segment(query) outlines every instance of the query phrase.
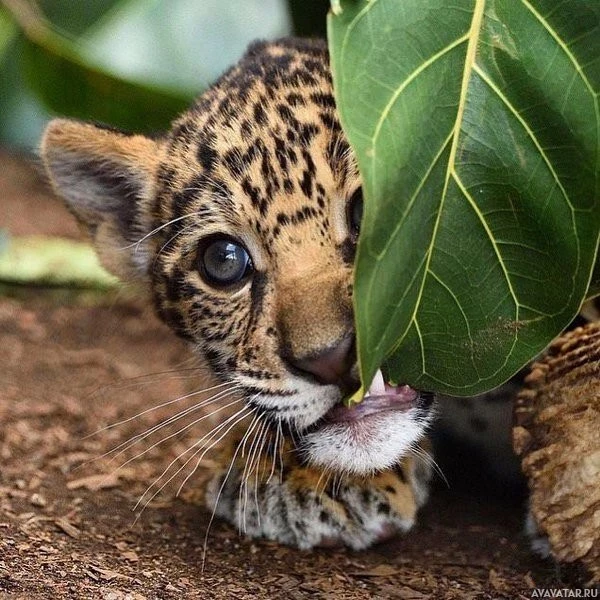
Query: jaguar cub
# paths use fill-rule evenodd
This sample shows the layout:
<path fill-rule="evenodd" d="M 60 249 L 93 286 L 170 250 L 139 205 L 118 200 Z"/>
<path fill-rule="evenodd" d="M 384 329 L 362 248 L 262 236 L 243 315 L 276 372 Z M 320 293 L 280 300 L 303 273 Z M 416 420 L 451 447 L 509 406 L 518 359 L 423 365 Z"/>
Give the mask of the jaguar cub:
<path fill-rule="evenodd" d="M 411 527 L 426 496 L 430 471 L 423 437 L 431 418 L 431 398 L 406 386 L 388 386 L 378 372 L 365 400 L 355 408 L 347 409 L 341 400 L 358 387 L 352 305 L 353 261 L 362 213 L 361 183 L 355 158 L 342 131 L 337 116 L 325 42 L 287 39 L 252 45 L 240 62 L 225 74 L 174 123 L 169 134 L 153 139 L 104 126 L 59 119 L 50 122 L 42 143 L 41 153 L 52 183 L 87 229 L 106 268 L 125 279 L 136 277 L 147 283 L 159 315 L 203 357 L 216 379 L 236 390 L 246 407 L 222 424 L 220 466 L 205 494 L 209 506 L 252 536 L 263 536 L 303 548 L 342 543 L 358 549 Z"/>

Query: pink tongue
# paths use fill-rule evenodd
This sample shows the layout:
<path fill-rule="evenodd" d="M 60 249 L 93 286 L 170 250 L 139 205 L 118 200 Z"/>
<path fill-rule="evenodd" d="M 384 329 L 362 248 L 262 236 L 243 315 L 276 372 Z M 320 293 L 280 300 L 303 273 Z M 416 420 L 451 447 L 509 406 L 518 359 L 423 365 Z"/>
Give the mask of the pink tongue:
<path fill-rule="evenodd" d="M 384 382 L 381 371 L 378 371 L 367 393 L 364 398 L 360 403 L 349 408 L 342 405 L 337 405 L 327 413 L 327 420 L 334 422 L 339 422 L 356 421 L 366 416 L 380 412 L 395 410 L 403 411 L 407 410 L 413 406 L 418 397 L 418 393 L 407 385 L 399 386 L 392 386 Z"/>

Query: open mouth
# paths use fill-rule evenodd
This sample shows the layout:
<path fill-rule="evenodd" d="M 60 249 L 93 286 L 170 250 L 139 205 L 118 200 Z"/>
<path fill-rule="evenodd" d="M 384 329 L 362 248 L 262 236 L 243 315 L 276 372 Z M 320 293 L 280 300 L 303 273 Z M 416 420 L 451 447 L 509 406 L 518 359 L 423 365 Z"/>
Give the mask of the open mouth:
<path fill-rule="evenodd" d="M 431 418 L 430 409 L 433 404 L 433 393 L 420 392 L 407 385 L 394 386 L 385 382 L 382 373 L 378 370 L 364 399 L 356 405 L 348 407 L 340 400 L 318 420 L 301 432 L 301 450 L 311 463 L 331 470 L 357 474 L 366 474 L 389 468 L 414 448 L 426 430 Z"/>
<path fill-rule="evenodd" d="M 340 402 L 327 412 L 324 418 L 324 422 L 333 423 L 355 422 L 371 415 L 387 412 L 405 412 L 413 408 L 427 408 L 432 399 L 431 395 L 426 393 L 420 393 L 407 385 L 393 386 L 385 382 L 381 370 L 378 370 L 363 400 L 358 404 L 348 407 Z"/>

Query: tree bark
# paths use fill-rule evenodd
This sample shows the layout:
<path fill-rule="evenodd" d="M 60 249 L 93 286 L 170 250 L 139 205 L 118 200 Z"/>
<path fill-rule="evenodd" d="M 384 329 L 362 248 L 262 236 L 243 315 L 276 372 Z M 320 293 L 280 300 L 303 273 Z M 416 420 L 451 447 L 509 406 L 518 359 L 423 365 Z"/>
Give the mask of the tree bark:
<path fill-rule="evenodd" d="M 554 342 L 541 360 L 534 364 L 515 406 L 515 423 L 513 438 L 515 450 L 522 460 L 522 468 L 529 482 L 531 512 L 541 533 L 547 537 L 553 556 L 557 561 L 583 567 L 591 577 L 590 583 L 600 583 L 600 322 L 595 322 L 568 332 Z"/>

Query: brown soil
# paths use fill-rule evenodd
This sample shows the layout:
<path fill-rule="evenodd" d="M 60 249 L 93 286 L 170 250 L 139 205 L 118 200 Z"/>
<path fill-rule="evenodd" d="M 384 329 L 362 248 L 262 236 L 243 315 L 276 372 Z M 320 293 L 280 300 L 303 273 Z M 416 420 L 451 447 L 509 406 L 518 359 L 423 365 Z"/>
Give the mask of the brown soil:
<path fill-rule="evenodd" d="M 264 541 L 249 541 L 223 522 L 210 522 L 211 515 L 196 502 L 196 491 L 210 469 L 210 460 L 202 465 L 177 498 L 177 483 L 172 482 L 140 513 L 132 511 L 139 497 L 185 447 L 190 430 L 153 448 L 159 437 L 149 437 L 111 462 L 102 454 L 175 412 L 170 405 L 89 437 L 94 431 L 204 386 L 186 345 L 173 337 L 153 316 L 151 310 L 117 292 L 103 297 L 40 289 L 7 287 L 0 303 L 0 598 L 102 598 L 106 600 L 154 598 L 403 598 L 529 598 L 534 587 L 562 587 L 553 566 L 532 556 L 522 532 L 523 510 L 512 502 L 495 502 L 440 487 L 422 514 L 419 525 L 407 536 L 360 553 L 344 550 L 299 551 Z M 29 165 L 0 153 L 0 208 L 4 227 L 14 234 L 47 233 L 76 237 L 78 233 L 70 217 L 46 191 Z M 138 454 L 137 458 L 116 471 L 117 467 Z"/>

